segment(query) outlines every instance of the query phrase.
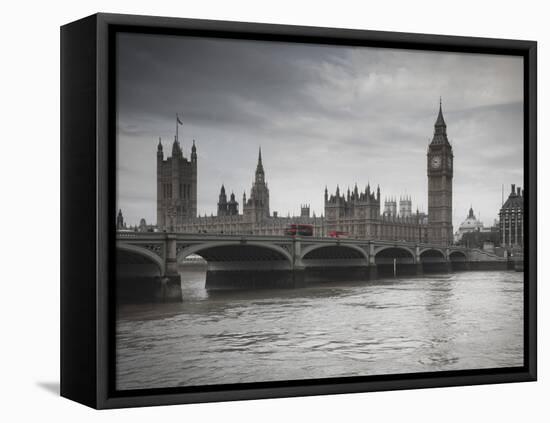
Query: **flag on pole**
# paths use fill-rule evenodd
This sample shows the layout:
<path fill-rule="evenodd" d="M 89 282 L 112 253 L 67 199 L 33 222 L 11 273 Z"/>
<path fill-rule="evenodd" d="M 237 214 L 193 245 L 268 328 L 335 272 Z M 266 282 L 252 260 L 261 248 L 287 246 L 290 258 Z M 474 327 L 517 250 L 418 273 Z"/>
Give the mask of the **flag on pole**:
<path fill-rule="evenodd" d="M 178 124 L 183 125 L 182 121 L 180 119 L 178 114 L 176 115 L 177 117 L 177 122 Z"/>

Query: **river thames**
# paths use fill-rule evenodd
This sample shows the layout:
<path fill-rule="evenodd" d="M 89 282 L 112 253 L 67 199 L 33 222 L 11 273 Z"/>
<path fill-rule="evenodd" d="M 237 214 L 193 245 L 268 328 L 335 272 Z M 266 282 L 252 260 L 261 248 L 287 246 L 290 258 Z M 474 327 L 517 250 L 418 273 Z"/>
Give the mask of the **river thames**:
<path fill-rule="evenodd" d="M 135 389 L 387 374 L 523 366 L 523 273 L 511 271 L 482 271 L 427 275 L 419 277 L 391 278 L 365 282 L 342 282 L 292 290 L 274 290 L 209 292 L 204 289 L 205 275 L 203 271 L 186 270 L 182 278 L 183 301 L 179 303 L 162 303 L 118 306 L 117 313 L 116 358 L 117 390 Z"/>

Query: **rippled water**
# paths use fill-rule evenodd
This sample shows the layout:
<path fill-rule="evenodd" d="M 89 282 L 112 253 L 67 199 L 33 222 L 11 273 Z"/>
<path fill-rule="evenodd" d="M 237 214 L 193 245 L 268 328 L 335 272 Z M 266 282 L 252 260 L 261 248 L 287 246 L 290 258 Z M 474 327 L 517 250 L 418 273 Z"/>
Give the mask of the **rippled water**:
<path fill-rule="evenodd" d="M 186 272 L 183 288 L 184 302 L 176 304 L 155 304 L 119 307 L 117 321 L 117 389 L 132 389 L 383 374 L 519 366 L 523 366 L 523 273 L 506 271 L 466 272 L 411 278 L 342 283 L 292 290 L 238 291 L 209 294 L 204 288 L 204 272 Z"/>

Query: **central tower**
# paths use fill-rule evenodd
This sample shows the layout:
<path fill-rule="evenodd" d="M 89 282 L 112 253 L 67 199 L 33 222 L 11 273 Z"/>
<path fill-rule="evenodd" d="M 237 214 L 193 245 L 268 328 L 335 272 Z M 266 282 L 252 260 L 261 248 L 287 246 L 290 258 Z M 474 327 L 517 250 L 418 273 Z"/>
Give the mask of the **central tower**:
<path fill-rule="evenodd" d="M 452 147 L 449 142 L 447 136 L 447 129 L 442 112 L 441 99 L 440 101 L 439 113 L 434 128 L 434 136 L 428 148 L 427 159 L 428 191 L 428 241 L 432 243 L 447 245 L 451 244 L 453 239 L 452 234 L 452 190 L 453 168 L 453 156 Z"/>
<path fill-rule="evenodd" d="M 257 166 L 255 174 L 255 179 L 250 193 L 250 197 L 247 202 L 245 194 L 243 197 L 243 213 L 248 221 L 258 222 L 266 218 L 270 218 L 269 199 L 269 190 L 265 178 L 265 174 L 262 161 L 261 148 L 259 150 Z"/>

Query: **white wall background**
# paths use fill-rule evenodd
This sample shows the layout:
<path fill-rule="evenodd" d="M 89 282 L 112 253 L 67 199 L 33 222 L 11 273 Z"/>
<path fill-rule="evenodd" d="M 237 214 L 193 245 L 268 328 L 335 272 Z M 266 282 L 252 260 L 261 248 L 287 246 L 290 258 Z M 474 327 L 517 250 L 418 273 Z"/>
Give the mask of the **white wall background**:
<path fill-rule="evenodd" d="M 0 87 L 1 182 L 2 266 L 0 298 L 0 419 L 7 422 L 40 420 L 51 421 L 168 421 L 177 418 L 186 421 L 237 421 L 241 422 L 342 421 L 354 420 L 424 422 L 508 421 L 548 421 L 549 370 L 545 356 L 550 342 L 542 332 L 549 329 L 548 267 L 544 261 L 550 250 L 539 242 L 539 383 L 528 383 L 285 399 L 164 407 L 96 412 L 55 395 L 59 377 L 59 26 L 98 11 L 350 28 L 525 39 L 539 41 L 539 239 L 550 239 L 547 217 L 550 198 L 544 184 L 550 175 L 547 119 L 549 115 L 550 33 L 545 2 L 527 0 L 515 2 L 466 0 L 452 2 L 415 0 L 322 2 L 290 0 L 250 1 L 246 0 L 177 2 L 159 0 L 87 1 L 13 1 L 2 4 Z"/>

